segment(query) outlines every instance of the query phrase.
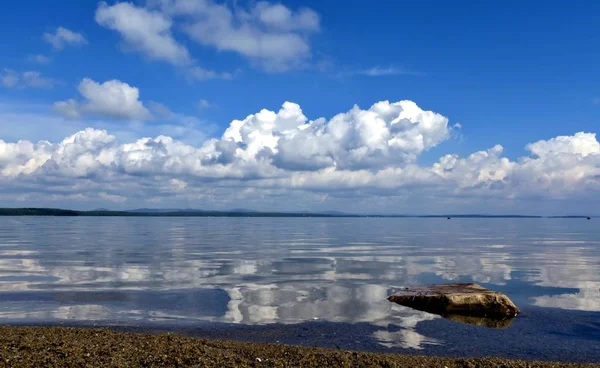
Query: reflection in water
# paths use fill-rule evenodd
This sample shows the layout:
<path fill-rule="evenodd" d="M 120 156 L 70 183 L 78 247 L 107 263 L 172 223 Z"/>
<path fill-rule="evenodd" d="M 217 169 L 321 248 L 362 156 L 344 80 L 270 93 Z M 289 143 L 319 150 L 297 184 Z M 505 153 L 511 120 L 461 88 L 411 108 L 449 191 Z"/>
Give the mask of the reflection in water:
<path fill-rule="evenodd" d="M 0 321 L 4 323 L 42 321 L 106 321 L 112 323 L 208 321 L 250 325 L 291 324 L 312 321 L 367 323 L 377 328 L 371 337 L 383 346 L 417 349 L 445 342 L 418 332 L 420 324 L 440 317 L 390 303 L 386 299 L 393 288 L 434 282 L 471 281 L 505 288 L 516 304 L 600 312 L 600 230 L 577 220 L 523 219 L 462 219 L 450 222 L 433 219 L 305 219 L 213 218 L 11 218 L 0 223 Z M 460 321 L 489 326 L 489 321 Z"/>
<path fill-rule="evenodd" d="M 374 332 L 373 336 L 380 344 L 389 348 L 396 347 L 407 349 L 411 349 L 422 350 L 427 345 L 439 345 L 440 343 L 438 340 L 424 336 L 410 329 L 405 329 L 394 332 L 384 330 L 381 330 Z"/>
<path fill-rule="evenodd" d="M 441 315 L 445 318 L 453 321 L 472 325 L 477 326 L 482 326 L 490 328 L 502 329 L 507 328 L 513 323 L 514 317 L 508 317 L 501 319 L 482 317 L 461 315 L 455 314 Z"/>
<path fill-rule="evenodd" d="M 534 304 L 538 306 L 566 309 L 588 311 L 600 311 L 600 283 L 592 283 L 587 287 L 585 287 L 586 283 L 582 283 L 578 293 L 549 296 L 542 296 L 533 298 Z"/>

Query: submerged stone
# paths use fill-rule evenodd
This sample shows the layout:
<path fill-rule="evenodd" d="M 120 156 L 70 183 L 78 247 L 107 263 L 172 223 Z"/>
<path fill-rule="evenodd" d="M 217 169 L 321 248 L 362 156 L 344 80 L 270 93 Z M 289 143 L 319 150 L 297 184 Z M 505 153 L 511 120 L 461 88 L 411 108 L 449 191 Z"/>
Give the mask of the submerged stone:
<path fill-rule="evenodd" d="M 388 297 L 389 301 L 418 310 L 441 315 L 446 318 L 472 324 L 500 327 L 506 327 L 520 311 L 511 300 L 504 294 L 487 289 L 475 283 L 458 283 L 456 284 L 449 284 L 429 285 L 412 287 L 401 290 Z M 460 318 L 460 316 L 479 317 L 485 319 L 481 320 L 474 318 Z"/>

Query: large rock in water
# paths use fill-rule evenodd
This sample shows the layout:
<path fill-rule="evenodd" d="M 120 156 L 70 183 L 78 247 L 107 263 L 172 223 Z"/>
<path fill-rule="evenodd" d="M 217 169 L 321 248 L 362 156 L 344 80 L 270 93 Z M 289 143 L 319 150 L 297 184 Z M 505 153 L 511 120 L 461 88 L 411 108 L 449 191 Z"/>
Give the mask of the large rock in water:
<path fill-rule="evenodd" d="M 408 288 L 397 292 L 388 297 L 389 301 L 415 309 L 431 313 L 439 314 L 446 317 L 455 315 L 501 319 L 514 318 L 520 311 L 506 295 L 485 288 L 475 283 L 453 284 L 427 285 Z"/>

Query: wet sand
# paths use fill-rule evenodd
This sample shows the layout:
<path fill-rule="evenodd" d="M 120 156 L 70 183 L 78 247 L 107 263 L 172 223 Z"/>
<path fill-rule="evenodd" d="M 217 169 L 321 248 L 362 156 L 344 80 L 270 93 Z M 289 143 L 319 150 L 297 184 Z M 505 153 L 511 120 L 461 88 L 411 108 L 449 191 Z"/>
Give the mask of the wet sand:
<path fill-rule="evenodd" d="M 567 367 L 599 367 L 599 364 L 574 364 L 522 361 L 497 358 L 464 359 L 428 357 L 410 355 L 384 354 L 272 344 L 212 340 L 178 336 L 173 334 L 147 334 L 115 331 L 110 329 L 95 329 L 52 327 L 24 327 L 0 326 L 0 367 L 216 367 L 417 367 Z"/>

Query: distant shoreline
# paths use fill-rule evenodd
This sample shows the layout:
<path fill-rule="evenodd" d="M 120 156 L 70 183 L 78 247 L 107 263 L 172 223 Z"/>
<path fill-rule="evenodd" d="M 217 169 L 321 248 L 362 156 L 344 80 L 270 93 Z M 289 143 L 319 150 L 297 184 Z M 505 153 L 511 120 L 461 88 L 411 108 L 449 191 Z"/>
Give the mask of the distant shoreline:
<path fill-rule="evenodd" d="M 366 214 L 362 215 L 358 214 L 294 212 L 264 212 L 242 211 L 215 211 L 193 210 L 184 210 L 167 212 L 157 211 L 150 211 L 146 212 L 138 210 L 126 211 L 95 210 L 89 211 L 83 211 L 52 208 L 0 208 L 0 216 L 46 216 L 69 217 L 290 217 L 294 218 L 305 217 L 328 218 L 438 218 L 567 218 L 582 219 L 591 218 L 591 216 L 582 215 L 568 216 L 541 216 L 519 215 L 498 215 L 464 214 L 424 215 L 404 215 Z"/>

